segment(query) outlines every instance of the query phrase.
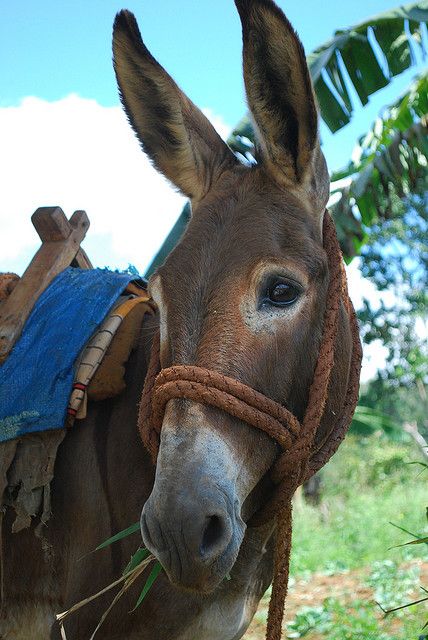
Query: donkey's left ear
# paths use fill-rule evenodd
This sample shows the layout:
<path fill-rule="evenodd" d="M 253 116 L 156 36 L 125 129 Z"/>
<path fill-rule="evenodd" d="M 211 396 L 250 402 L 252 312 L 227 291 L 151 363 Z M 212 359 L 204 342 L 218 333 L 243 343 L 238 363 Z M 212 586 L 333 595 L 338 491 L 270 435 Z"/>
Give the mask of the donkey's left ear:
<path fill-rule="evenodd" d="M 144 44 L 135 17 L 129 11 L 123 10 L 116 17 L 113 32 L 113 43 L 114 65 L 122 101 L 131 125 L 136 133 L 145 151 L 159 170 L 187 196 L 194 200 L 200 200 L 224 170 L 237 163 L 235 156 L 222 140 L 204 114 L 189 100 L 172 79 L 150 53 Z"/>
<path fill-rule="evenodd" d="M 303 47 L 292 26 L 279 7 L 271 0 L 234 0 L 241 18 L 243 34 L 243 55 L 244 77 L 248 103 L 255 122 L 257 136 L 264 162 L 279 181 L 285 182 L 289 187 L 298 186 L 316 197 L 322 209 L 321 200 L 328 200 L 328 174 L 324 158 L 320 150 L 318 132 L 318 115 L 315 97 Z"/>

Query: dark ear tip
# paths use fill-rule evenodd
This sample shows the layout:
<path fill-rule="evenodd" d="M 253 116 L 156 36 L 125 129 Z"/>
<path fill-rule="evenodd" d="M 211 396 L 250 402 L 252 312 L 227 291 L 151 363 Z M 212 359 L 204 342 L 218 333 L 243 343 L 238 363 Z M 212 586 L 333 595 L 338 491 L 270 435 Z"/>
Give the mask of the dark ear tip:
<path fill-rule="evenodd" d="M 280 7 L 272 0 L 234 0 L 241 19 L 247 21 L 251 14 L 256 12 L 265 10 L 272 13 L 285 22 L 288 27 L 294 31 L 289 21 Z"/>
<path fill-rule="evenodd" d="M 124 9 L 117 13 L 114 21 L 113 30 L 114 36 L 120 32 L 125 32 L 135 39 L 141 40 L 141 35 L 139 29 L 138 24 L 135 17 L 133 13 L 128 10 Z"/>
<path fill-rule="evenodd" d="M 240 14 L 241 18 L 248 13 L 248 12 L 250 5 L 251 0 L 234 0 L 237 9 L 239 14 Z"/>
<path fill-rule="evenodd" d="M 255 28 L 258 33 L 266 21 L 264 19 L 269 13 L 279 19 L 285 29 L 289 32 L 299 48 L 303 56 L 305 56 L 303 46 L 296 31 L 280 7 L 272 0 L 234 0 L 242 22 L 244 42 L 249 37 L 249 33 Z"/>

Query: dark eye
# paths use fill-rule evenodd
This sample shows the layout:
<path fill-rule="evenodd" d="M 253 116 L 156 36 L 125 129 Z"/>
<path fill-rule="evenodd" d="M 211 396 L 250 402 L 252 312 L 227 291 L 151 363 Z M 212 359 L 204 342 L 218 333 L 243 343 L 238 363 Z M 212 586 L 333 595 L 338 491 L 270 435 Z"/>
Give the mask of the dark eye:
<path fill-rule="evenodd" d="M 276 281 L 269 285 L 267 290 L 267 294 L 264 301 L 276 306 L 286 306 L 295 302 L 299 295 L 300 291 L 298 286 L 290 282 L 281 280 L 282 281 Z"/>

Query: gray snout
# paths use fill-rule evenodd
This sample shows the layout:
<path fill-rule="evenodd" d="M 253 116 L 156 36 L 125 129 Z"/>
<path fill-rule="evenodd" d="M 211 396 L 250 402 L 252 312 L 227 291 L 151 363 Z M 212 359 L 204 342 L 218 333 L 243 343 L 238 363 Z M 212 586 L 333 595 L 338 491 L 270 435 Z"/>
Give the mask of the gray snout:
<path fill-rule="evenodd" d="M 171 485 L 166 496 L 158 484 L 144 507 L 141 518 L 141 528 L 144 542 L 147 547 L 159 560 L 173 583 L 189 589 L 205 592 L 212 590 L 230 570 L 235 560 L 243 537 L 244 525 L 238 514 L 232 486 L 212 487 L 200 478 L 200 474 L 196 471 L 188 479 L 185 486 L 177 486 L 171 492 Z"/>

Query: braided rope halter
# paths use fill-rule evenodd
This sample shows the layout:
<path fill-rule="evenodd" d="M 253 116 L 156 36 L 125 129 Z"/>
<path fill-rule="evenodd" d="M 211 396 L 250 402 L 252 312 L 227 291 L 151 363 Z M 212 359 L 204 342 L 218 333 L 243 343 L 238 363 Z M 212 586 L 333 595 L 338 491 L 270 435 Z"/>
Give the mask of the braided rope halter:
<path fill-rule="evenodd" d="M 327 297 L 329 304 L 325 311 L 322 339 L 302 423 L 285 407 L 237 380 L 208 369 L 187 365 L 177 365 L 161 370 L 159 354 L 159 333 L 154 338 L 149 366 L 142 395 L 138 422 L 142 440 L 156 462 L 165 407 L 170 399 L 184 398 L 216 407 L 253 426 L 264 431 L 277 441 L 282 451 L 271 469 L 271 476 L 276 488 L 268 503 L 251 519 L 250 526 L 258 526 L 276 518 L 277 523 L 274 574 L 266 634 L 267 640 L 280 640 L 285 600 L 287 592 L 292 525 L 291 514 L 291 499 L 297 487 L 307 480 L 329 460 L 345 436 L 357 403 L 362 354 L 355 311 L 349 297 L 341 252 L 332 219 L 326 210 L 323 223 L 323 244 L 328 258 L 329 278 Z M 352 338 L 352 351 L 347 391 L 341 413 L 336 418 L 329 432 L 321 443 L 315 444 L 315 437 L 325 409 L 331 372 L 334 365 L 334 345 L 338 327 L 338 319 L 341 302 L 348 315 Z"/>

